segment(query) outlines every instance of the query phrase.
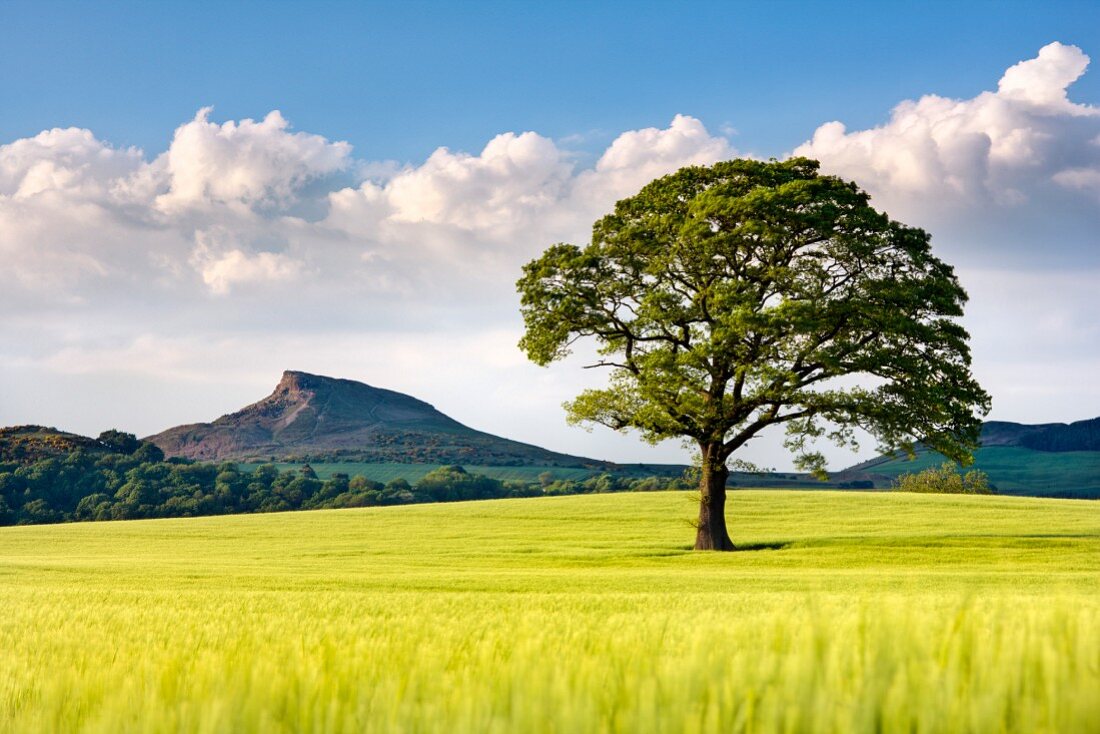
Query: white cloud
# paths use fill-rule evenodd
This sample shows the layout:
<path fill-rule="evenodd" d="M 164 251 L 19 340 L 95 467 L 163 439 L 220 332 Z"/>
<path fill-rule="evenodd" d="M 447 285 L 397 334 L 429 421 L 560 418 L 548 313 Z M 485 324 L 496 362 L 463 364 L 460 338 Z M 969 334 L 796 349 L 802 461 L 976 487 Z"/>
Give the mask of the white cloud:
<path fill-rule="evenodd" d="M 855 180 L 872 194 L 878 204 L 895 216 L 934 224 L 959 216 L 974 217 L 976 205 L 1011 209 L 1045 196 L 1053 183 L 1074 186 L 1100 172 L 1100 148 L 1090 143 L 1100 129 L 1100 109 L 1068 100 L 1067 89 L 1087 68 L 1089 59 L 1078 47 L 1054 43 L 1043 47 L 1036 58 L 1020 62 L 1006 71 L 995 92 L 984 92 L 971 99 L 957 100 L 931 95 L 897 104 L 887 124 L 866 130 L 850 131 L 836 120 L 818 127 L 810 141 L 796 148 L 794 153 L 820 159 L 825 169 Z"/>
<path fill-rule="evenodd" d="M 557 239 L 585 240 L 591 221 L 651 178 L 690 163 L 708 163 L 733 153 L 724 139 L 711 136 L 697 119 L 677 115 L 668 128 L 631 131 L 619 135 L 591 170 L 579 169 L 574 154 L 535 132 L 498 134 L 477 155 L 440 148 L 419 166 L 354 161 L 348 144 L 293 130 L 276 110 L 260 120 L 213 122 L 206 107 L 175 131 L 166 152 L 150 161 L 137 149 L 116 149 L 83 129 L 53 130 L 0 147 L 0 256 L 5 257 L 11 287 L 0 293 L 0 307 L 29 314 L 44 306 L 93 308 L 129 302 L 193 311 L 208 293 L 225 297 L 246 287 L 254 305 L 270 298 L 269 308 L 286 314 L 293 300 L 295 324 L 341 316 L 399 323 L 434 310 L 450 314 L 463 295 L 475 294 L 488 305 L 510 301 L 517 266 Z M 354 176 L 370 177 L 349 188 L 345 181 Z M 397 297 L 418 302 L 397 307 Z"/>
<path fill-rule="evenodd" d="M 494 137 L 478 156 L 452 152 L 444 148 L 437 149 L 424 164 L 392 178 L 386 188 L 393 220 L 399 222 L 431 222 L 468 230 L 513 232 L 538 213 L 558 203 L 571 178 L 572 168 L 567 156 L 549 139 L 532 132 L 507 133 Z"/>
<path fill-rule="evenodd" d="M 587 188 L 603 190 L 616 199 L 632 194 L 650 180 L 688 165 L 704 165 L 735 156 L 735 152 L 725 138 L 711 136 L 699 120 L 685 115 L 676 115 L 667 129 L 650 128 L 625 132 L 615 139 L 598 161 L 593 171 L 581 175 L 580 179 L 588 184 Z"/>
<path fill-rule="evenodd" d="M 506 284 L 509 293 L 519 265 L 555 241 L 586 241 L 594 219 L 611 210 L 616 200 L 637 192 L 646 182 L 687 165 L 712 163 L 736 155 L 726 139 L 710 135 L 699 120 L 678 114 L 666 129 L 651 128 L 625 132 L 614 140 L 592 168 L 578 170 L 574 154 L 535 132 L 499 134 L 477 155 L 438 149 L 420 166 L 403 168 L 382 181 L 366 181 L 356 188 L 347 188 L 329 193 L 329 212 L 323 226 L 364 242 L 371 265 L 388 268 L 392 280 L 449 287 L 458 273 L 482 295 L 489 280 Z"/>
<path fill-rule="evenodd" d="M 1066 88 L 1084 74 L 1090 59 L 1077 47 L 1054 42 L 1043 47 L 1036 58 L 1020 62 L 1006 70 L 998 85 L 998 96 L 1008 99 L 1019 100 L 1047 113 L 1066 113 L 1074 115 L 1096 115 L 1096 109 L 1072 103 L 1067 97 Z"/>
<path fill-rule="evenodd" d="M 1094 168 L 1070 168 L 1054 173 L 1053 180 L 1057 183 L 1068 188 L 1077 189 L 1100 194 L 1100 169 Z"/>
<path fill-rule="evenodd" d="M 116 149 L 96 139 L 90 131 L 76 128 L 54 128 L 40 133 L 32 138 L 21 139 L 5 145 L 0 145 L 0 198 L 26 201 L 33 198 L 58 197 L 70 197 L 74 199 L 104 201 L 109 199 L 113 185 L 131 174 L 144 164 L 141 151 L 133 148 Z"/>
<path fill-rule="evenodd" d="M 666 129 L 649 128 L 625 132 L 616 138 L 597 161 L 593 169 L 582 172 L 577 176 L 571 192 L 569 209 L 584 223 L 577 238 L 586 238 L 587 228 L 595 218 L 609 211 L 617 200 L 634 194 L 650 181 L 689 165 L 705 165 L 736 157 L 737 153 L 724 137 L 710 135 L 700 120 L 684 115 L 677 115 Z"/>
<path fill-rule="evenodd" d="M 302 271 L 302 264 L 280 253 L 262 252 L 251 254 L 236 248 L 217 255 L 200 254 L 197 258 L 203 281 L 215 294 L 226 295 L 232 286 L 251 283 L 283 282 L 295 279 Z"/>
<path fill-rule="evenodd" d="M 708 164 L 736 155 L 726 139 L 710 135 L 699 120 L 678 114 L 668 128 L 628 131 L 617 137 L 590 170 L 575 171 L 572 155 L 549 139 L 532 132 L 499 134 L 476 156 L 441 148 L 435 151 L 424 164 L 397 172 L 383 184 L 365 182 L 358 190 L 344 189 L 330 195 L 333 210 L 328 221 L 336 226 L 355 227 L 350 212 L 365 219 L 374 230 L 382 224 L 427 223 L 476 233 L 481 237 L 506 239 L 534 228 L 555 228 L 565 231 L 590 224 L 592 217 L 609 210 L 616 200 L 632 194 L 652 179 L 688 165 Z"/>
<path fill-rule="evenodd" d="M 168 189 L 156 197 L 155 206 L 160 212 L 175 213 L 190 207 L 201 207 L 220 204 L 232 207 L 267 207 L 284 208 L 294 203 L 302 187 L 311 181 L 346 169 L 350 163 L 351 146 L 343 142 L 331 142 L 319 135 L 288 132 L 288 124 L 278 111 L 272 111 L 261 121 L 246 119 L 239 122 L 228 121 L 220 125 L 209 120 L 210 108 L 202 108 L 192 121 L 177 128 L 169 150 L 151 167 L 163 176 L 163 184 Z"/>

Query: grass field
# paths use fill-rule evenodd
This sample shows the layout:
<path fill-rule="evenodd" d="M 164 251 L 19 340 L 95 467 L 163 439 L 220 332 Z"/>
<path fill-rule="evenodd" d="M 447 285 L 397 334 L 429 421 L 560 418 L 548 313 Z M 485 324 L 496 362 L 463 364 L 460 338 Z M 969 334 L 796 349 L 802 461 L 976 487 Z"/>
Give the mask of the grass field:
<path fill-rule="evenodd" d="M 730 496 L 731 533 L 747 550 L 726 555 L 688 552 L 694 508 L 687 493 L 616 494 L 248 516 L 0 528 L 0 731 L 377 732 L 1097 732 L 1100 724 L 1100 505 L 1082 501 L 834 492 L 736 491 Z"/>
<path fill-rule="evenodd" d="M 1100 452 L 1046 452 L 1014 447 L 993 446 L 981 448 L 975 452 L 974 468 L 985 471 L 1000 494 L 1093 498 L 1100 498 Z M 916 472 L 932 466 L 938 466 L 946 460 L 935 452 L 921 451 L 912 461 L 903 458 L 865 465 L 865 471 L 892 477 L 908 472 Z"/>

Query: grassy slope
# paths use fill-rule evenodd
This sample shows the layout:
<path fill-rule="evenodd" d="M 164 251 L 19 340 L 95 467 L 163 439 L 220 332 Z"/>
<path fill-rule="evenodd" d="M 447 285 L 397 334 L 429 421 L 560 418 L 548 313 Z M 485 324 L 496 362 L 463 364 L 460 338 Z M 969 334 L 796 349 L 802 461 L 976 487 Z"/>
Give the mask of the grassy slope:
<path fill-rule="evenodd" d="M 999 493 L 1006 494 L 1093 498 L 1100 498 L 1100 452 L 1043 452 L 1017 447 L 986 447 L 976 451 L 974 468 L 986 471 Z M 938 465 L 944 461 L 943 457 L 932 452 L 922 451 L 912 461 L 902 458 L 864 465 L 864 471 L 892 477 Z"/>
<path fill-rule="evenodd" d="M 729 510 L 736 541 L 761 549 L 732 554 L 688 553 L 693 506 L 685 493 L 621 494 L 285 514 L 0 529 L 0 731 L 446 731 L 451 732 L 582 731 L 1099 731 L 1100 720 L 1100 515 L 1093 503 L 996 497 L 957 497 L 856 493 L 736 491 Z"/>

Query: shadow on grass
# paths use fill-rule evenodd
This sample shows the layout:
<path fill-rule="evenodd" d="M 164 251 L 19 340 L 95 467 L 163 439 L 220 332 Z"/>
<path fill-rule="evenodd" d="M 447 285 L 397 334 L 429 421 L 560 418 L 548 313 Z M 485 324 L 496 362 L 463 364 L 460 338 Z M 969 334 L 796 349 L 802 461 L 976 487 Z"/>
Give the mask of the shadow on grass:
<path fill-rule="evenodd" d="M 734 543 L 734 552 L 744 551 L 782 550 L 791 546 L 791 542 L 776 541 L 771 542 L 745 543 Z"/>
<path fill-rule="evenodd" d="M 763 551 L 768 550 L 781 550 L 792 546 L 792 542 L 776 541 L 770 542 L 742 543 L 735 542 L 733 552 Z M 683 546 L 684 550 L 693 551 L 694 549 L 693 545 Z"/>

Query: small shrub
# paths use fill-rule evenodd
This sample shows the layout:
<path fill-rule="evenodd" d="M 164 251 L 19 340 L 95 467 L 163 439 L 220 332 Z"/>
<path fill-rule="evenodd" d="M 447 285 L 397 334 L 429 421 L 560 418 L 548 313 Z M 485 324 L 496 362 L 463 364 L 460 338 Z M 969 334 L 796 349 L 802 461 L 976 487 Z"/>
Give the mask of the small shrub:
<path fill-rule="evenodd" d="M 959 494 L 993 494 L 993 490 L 989 483 L 987 474 L 979 470 L 971 470 L 963 475 L 953 462 L 945 462 L 939 468 L 933 467 L 919 472 L 902 474 L 894 483 L 893 489 L 897 491 L 924 493 Z"/>

